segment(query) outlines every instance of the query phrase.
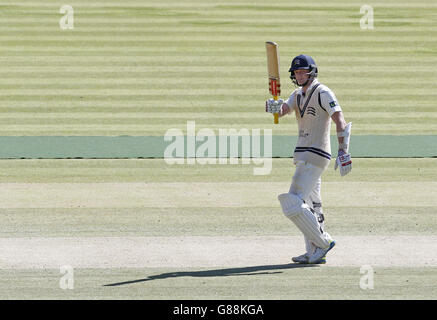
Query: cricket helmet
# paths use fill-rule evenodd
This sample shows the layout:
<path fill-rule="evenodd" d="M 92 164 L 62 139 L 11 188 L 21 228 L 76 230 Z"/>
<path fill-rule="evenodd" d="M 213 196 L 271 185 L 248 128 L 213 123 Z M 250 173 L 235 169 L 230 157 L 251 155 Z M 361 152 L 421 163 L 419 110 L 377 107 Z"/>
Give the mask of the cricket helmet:
<path fill-rule="evenodd" d="M 301 55 L 295 57 L 292 61 L 291 66 L 289 70 L 290 74 L 290 77 L 294 84 L 298 86 L 304 86 L 315 78 L 317 77 L 318 73 L 317 65 L 312 57 L 308 55 L 301 54 Z M 308 80 L 304 84 L 300 85 L 298 84 L 296 79 L 295 77 L 294 70 L 305 69 L 310 71 L 308 72 L 310 76 Z"/>

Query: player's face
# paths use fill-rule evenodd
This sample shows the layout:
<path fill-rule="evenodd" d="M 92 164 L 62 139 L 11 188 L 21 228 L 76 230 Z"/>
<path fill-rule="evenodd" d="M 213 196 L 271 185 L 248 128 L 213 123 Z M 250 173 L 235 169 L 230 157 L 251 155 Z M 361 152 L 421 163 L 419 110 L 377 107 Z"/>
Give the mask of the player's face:
<path fill-rule="evenodd" d="M 298 84 L 302 84 L 306 82 L 307 81 L 309 77 L 308 70 L 304 69 L 299 69 L 294 71 L 295 76 L 298 83 Z"/>

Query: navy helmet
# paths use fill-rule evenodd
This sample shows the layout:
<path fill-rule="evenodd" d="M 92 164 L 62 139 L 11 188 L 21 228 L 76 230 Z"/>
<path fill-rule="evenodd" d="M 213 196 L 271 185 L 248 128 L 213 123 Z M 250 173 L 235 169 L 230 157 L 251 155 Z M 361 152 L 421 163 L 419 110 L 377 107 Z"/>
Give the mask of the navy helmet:
<path fill-rule="evenodd" d="M 291 66 L 289 70 L 290 74 L 290 77 L 294 84 L 298 86 L 304 86 L 309 82 L 313 80 L 318 75 L 318 71 L 317 66 L 313 58 L 312 57 L 307 55 L 302 54 L 300 55 L 295 57 L 292 61 Z M 295 77 L 294 71 L 300 69 L 304 69 L 309 70 L 310 77 L 309 78 L 305 83 L 301 85 L 297 83 L 297 81 Z"/>

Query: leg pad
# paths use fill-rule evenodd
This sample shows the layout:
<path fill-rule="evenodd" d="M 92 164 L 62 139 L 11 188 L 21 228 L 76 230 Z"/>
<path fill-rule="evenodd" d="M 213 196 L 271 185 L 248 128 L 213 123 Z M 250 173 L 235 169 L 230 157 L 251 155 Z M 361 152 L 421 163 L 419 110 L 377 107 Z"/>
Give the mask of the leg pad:
<path fill-rule="evenodd" d="M 278 199 L 281 205 L 283 213 L 289 218 L 290 218 L 302 212 L 302 206 L 303 202 L 297 195 L 290 193 L 279 194 Z"/>
<path fill-rule="evenodd" d="M 284 215 L 288 217 L 293 222 L 309 241 L 313 242 L 318 247 L 324 248 L 329 246 L 329 244 L 332 239 L 329 234 L 323 231 L 315 213 L 313 213 L 308 205 L 303 202 L 298 196 L 292 193 L 279 194 L 278 199 L 281 204 Z"/>

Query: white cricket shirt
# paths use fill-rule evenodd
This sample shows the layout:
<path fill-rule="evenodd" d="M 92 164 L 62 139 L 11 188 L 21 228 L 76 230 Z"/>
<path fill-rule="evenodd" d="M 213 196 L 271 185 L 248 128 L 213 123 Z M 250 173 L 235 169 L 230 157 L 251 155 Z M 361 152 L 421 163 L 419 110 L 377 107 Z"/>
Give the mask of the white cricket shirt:
<path fill-rule="evenodd" d="M 319 167 L 325 168 L 329 165 L 331 157 L 330 132 L 331 122 L 331 117 L 334 113 L 342 110 L 334 93 L 326 86 L 320 83 L 315 78 L 304 95 L 301 88 L 296 89 L 290 96 L 286 102 L 290 109 L 295 111 L 298 127 L 299 135 L 296 147 L 294 151 L 294 161 L 303 160 Z"/>

